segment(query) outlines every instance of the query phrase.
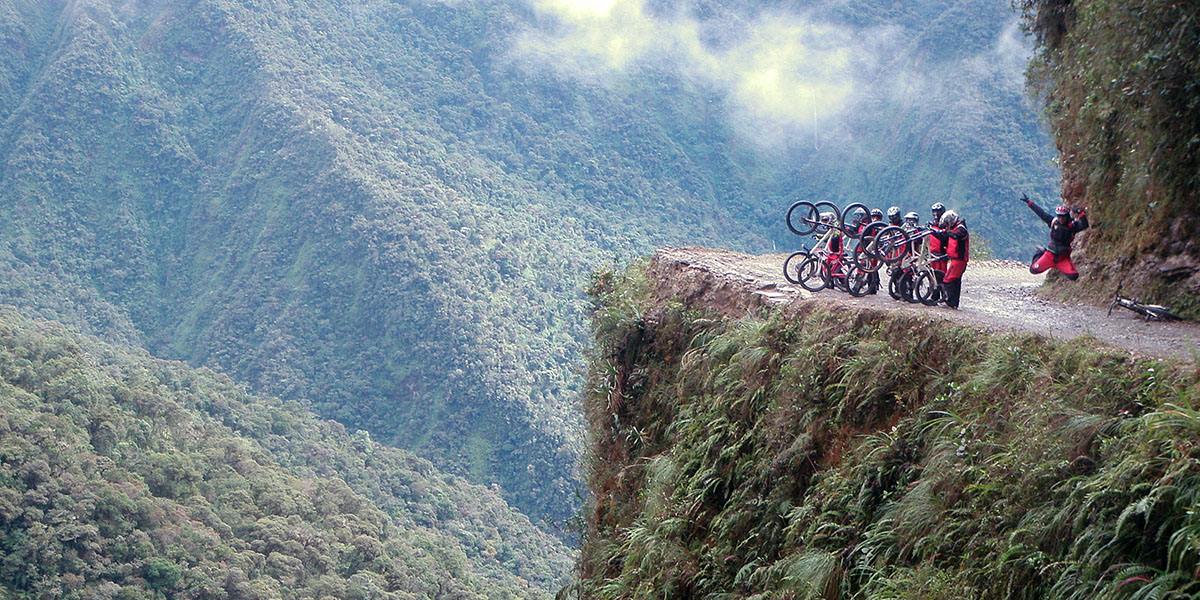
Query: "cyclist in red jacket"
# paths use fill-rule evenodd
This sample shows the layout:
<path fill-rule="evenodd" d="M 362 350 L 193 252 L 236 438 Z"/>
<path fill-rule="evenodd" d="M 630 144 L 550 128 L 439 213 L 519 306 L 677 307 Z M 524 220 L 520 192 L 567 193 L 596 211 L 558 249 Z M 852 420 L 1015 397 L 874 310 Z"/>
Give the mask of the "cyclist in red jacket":
<path fill-rule="evenodd" d="M 958 310 L 961 292 L 961 280 L 969 260 L 969 233 L 963 219 L 955 211 L 949 210 L 943 214 L 939 224 L 941 230 L 932 234 L 940 240 L 948 258 L 948 265 L 942 281 L 946 305 L 951 308 Z"/>
<path fill-rule="evenodd" d="M 1030 267 L 1031 273 L 1038 274 L 1053 268 L 1062 272 L 1068 280 L 1076 280 L 1079 274 L 1070 257 L 1072 241 L 1075 235 L 1089 227 L 1086 211 L 1070 209 L 1063 204 L 1058 207 L 1053 218 L 1024 194 L 1021 199 L 1050 227 L 1050 241 L 1049 248 L 1038 247 Z M 1071 218 L 1072 213 L 1077 216 Z"/>

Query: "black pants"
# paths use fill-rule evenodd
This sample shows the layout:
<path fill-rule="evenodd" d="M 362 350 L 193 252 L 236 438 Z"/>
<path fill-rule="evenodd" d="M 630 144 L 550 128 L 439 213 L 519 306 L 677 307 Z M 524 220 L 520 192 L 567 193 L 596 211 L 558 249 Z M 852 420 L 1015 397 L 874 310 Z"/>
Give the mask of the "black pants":
<path fill-rule="evenodd" d="M 942 284 L 945 295 L 945 301 L 948 307 L 958 309 L 962 286 L 962 282 L 961 278 L 951 282 L 946 282 Z"/>

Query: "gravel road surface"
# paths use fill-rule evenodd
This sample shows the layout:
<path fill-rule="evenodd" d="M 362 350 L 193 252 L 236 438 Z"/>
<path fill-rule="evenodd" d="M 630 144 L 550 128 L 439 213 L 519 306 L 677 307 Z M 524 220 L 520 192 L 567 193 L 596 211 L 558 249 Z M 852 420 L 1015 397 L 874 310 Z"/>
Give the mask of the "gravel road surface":
<path fill-rule="evenodd" d="M 886 283 L 877 295 L 855 298 L 841 291 L 825 290 L 814 293 L 788 283 L 784 277 L 782 266 L 786 255 L 748 255 L 729 251 L 695 247 L 661 249 L 654 257 L 655 262 L 674 264 L 677 269 L 699 269 L 725 280 L 733 279 L 771 303 L 789 303 L 801 298 L 827 301 L 853 307 L 867 307 L 910 314 L 931 315 L 996 331 L 1030 332 L 1063 339 L 1090 335 L 1105 344 L 1150 357 L 1174 357 L 1200 363 L 1200 322 L 1146 322 L 1132 312 L 1119 308 L 1109 317 L 1107 306 L 1071 305 L 1036 297 L 1033 292 L 1044 280 L 1045 275 L 1031 275 L 1026 265 L 1008 261 L 975 261 L 970 263 L 963 279 L 963 290 L 959 311 L 942 306 L 930 307 L 893 300 L 887 293 Z"/>

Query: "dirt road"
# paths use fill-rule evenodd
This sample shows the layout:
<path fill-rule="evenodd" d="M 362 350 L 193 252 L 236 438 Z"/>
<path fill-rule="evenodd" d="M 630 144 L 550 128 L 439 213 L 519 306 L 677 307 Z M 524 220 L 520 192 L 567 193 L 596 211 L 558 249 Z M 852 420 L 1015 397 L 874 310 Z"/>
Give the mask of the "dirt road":
<path fill-rule="evenodd" d="M 788 283 L 783 276 L 782 266 L 786 255 L 753 256 L 722 250 L 694 247 L 661 249 L 653 258 L 652 269 L 711 280 L 709 284 L 756 295 L 765 303 L 782 304 L 804 298 L 832 302 L 851 307 L 866 307 L 909 314 L 934 316 L 995 331 L 1030 332 L 1066 340 L 1090 334 L 1105 344 L 1150 357 L 1173 357 L 1200 363 L 1200 323 L 1191 322 L 1175 323 L 1145 322 L 1131 312 L 1118 309 L 1109 317 L 1106 308 L 1084 305 L 1069 305 L 1036 297 L 1032 291 L 1041 284 L 1046 275 L 1031 275 L 1024 264 L 1006 261 L 976 261 L 971 263 L 963 279 L 963 291 L 959 310 L 911 304 L 891 299 L 885 287 L 876 295 L 856 299 L 843 292 L 827 290 L 813 293 Z"/>

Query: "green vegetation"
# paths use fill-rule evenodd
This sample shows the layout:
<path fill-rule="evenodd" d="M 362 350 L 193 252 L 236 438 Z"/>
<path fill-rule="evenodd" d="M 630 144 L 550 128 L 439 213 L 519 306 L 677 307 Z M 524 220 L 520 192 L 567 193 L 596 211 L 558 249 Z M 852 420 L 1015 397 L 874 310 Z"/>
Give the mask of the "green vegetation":
<path fill-rule="evenodd" d="M 1063 161 L 1065 198 L 1075 206 L 1088 206 L 1096 228 L 1086 247 L 1087 283 L 1095 296 L 1110 296 L 1118 281 L 1147 300 L 1166 303 L 1183 315 L 1200 318 L 1200 210 L 1194 194 L 1200 183 L 1200 7 L 1194 2 L 1027 0 L 1017 3 L 1025 13 L 1027 27 L 1037 35 L 1040 52 L 1029 71 L 1029 85 L 1040 93 Z"/>
<path fill-rule="evenodd" d="M 671 64 L 647 59 L 614 76 L 560 72 L 561 55 L 543 61 L 521 51 L 529 35 L 556 35 L 558 25 L 524 0 L 318 0 L 246 1 L 0 0 L 0 299 L 27 314 L 58 320 L 113 341 L 143 346 L 158 356 L 218 369 L 260 392 L 311 403 L 317 414 L 369 432 L 376 441 L 414 451 L 444 469 L 492 485 L 539 523 L 566 520 L 577 505 L 575 458 L 583 436 L 576 403 L 586 325 L 584 274 L 614 255 L 639 255 L 663 245 L 701 244 L 760 251 L 796 243 L 780 222 L 783 209 L 796 198 L 815 198 L 927 207 L 933 198 L 967 209 L 973 225 L 1005 256 L 1038 230 L 990 226 L 1009 220 L 990 211 L 1013 189 L 1050 189 L 1049 148 L 993 50 L 1012 15 L 992 0 L 966 0 L 880 8 L 874 1 L 812 5 L 812 18 L 883 40 L 857 49 L 869 71 L 845 120 L 814 131 L 766 125 L 782 139 L 767 141 L 739 129 L 736 101 Z M 735 26 L 782 9 L 776 2 L 689 2 L 716 46 L 749 35 Z"/>
<path fill-rule="evenodd" d="M 801 304 L 736 320 L 710 315 L 673 301 L 656 305 L 640 271 L 601 271 L 594 279 L 596 348 L 591 359 L 586 407 L 591 441 L 587 476 L 596 496 L 588 511 L 579 590 L 584 598 L 1193 598 L 1200 590 L 1195 575 L 1200 559 L 1200 374 L 1195 366 L 1135 358 L 1084 340 L 1062 343 L 1035 336 L 987 334 L 932 320 Z"/>
<path fill-rule="evenodd" d="M 497 492 L 438 474 L 427 461 L 371 441 L 364 431 L 348 434 L 342 426 L 317 419 L 298 403 L 249 395 L 226 377 L 122 350 L 49 323 L 26 321 L 5 308 L 0 311 L 0 597 L 85 599 L 282 598 L 364 599 L 549 597 L 569 567 L 569 550 L 507 506 Z"/>

